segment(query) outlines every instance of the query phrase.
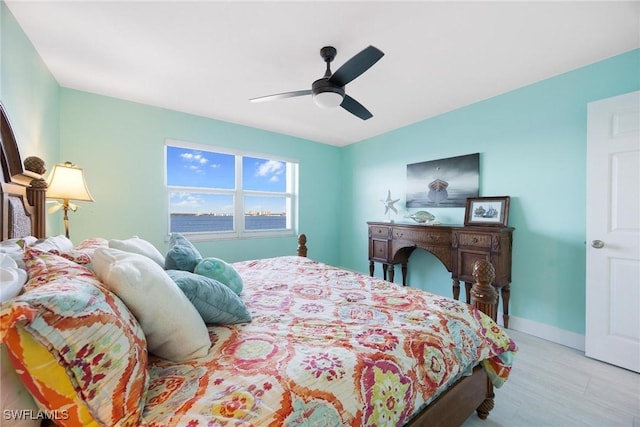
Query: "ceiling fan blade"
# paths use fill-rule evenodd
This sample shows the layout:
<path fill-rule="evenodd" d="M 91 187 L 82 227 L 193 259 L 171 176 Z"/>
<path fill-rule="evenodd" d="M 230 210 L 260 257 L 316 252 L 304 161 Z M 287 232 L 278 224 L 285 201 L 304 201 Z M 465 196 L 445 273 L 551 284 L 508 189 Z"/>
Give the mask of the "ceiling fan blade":
<path fill-rule="evenodd" d="M 344 98 L 340 106 L 351 113 L 360 118 L 366 120 L 374 116 L 366 109 L 366 108 L 357 101 L 348 95 L 345 94 Z"/>
<path fill-rule="evenodd" d="M 250 99 L 249 101 L 254 103 L 258 102 L 262 102 L 280 99 L 303 96 L 312 94 L 312 90 L 301 90 L 299 91 L 295 91 L 276 94 L 260 97 Z"/>
<path fill-rule="evenodd" d="M 337 70 L 333 74 L 329 79 L 329 81 L 340 86 L 344 86 L 356 78 L 367 70 L 385 55 L 383 52 L 373 46 L 369 46 L 354 56 L 345 63 Z"/>

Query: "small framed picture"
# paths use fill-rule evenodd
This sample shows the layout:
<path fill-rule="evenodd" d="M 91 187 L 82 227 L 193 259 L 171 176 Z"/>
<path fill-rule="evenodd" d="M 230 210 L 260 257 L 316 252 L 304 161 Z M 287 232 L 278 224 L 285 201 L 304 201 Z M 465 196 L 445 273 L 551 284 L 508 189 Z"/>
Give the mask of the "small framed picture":
<path fill-rule="evenodd" d="M 464 226 L 487 226 L 506 227 L 508 222 L 509 202 L 510 196 L 500 196 L 498 197 L 471 197 L 466 199 L 466 204 Z"/>

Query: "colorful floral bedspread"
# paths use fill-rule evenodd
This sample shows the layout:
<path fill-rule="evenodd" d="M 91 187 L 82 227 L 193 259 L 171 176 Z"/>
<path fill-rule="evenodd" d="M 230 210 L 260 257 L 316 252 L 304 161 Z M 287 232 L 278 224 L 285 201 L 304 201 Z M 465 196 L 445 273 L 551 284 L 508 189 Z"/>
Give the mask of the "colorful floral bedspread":
<path fill-rule="evenodd" d="M 244 289 L 241 295 L 254 319 L 248 324 L 209 327 L 212 349 L 207 357 L 184 363 L 176 363 L 150 358 L 150 384 L 143 418 L 151 426 L 324 426 L 401 425 L 446 387 L 482 360 L 496 386 L 500 386 L 509 374 L 511 361 L 516 345 L 490 318 L 463 303 L 415 289 L 339 269 L 299 257 L 282 257 L 233 264 L 243 278 Z"/>

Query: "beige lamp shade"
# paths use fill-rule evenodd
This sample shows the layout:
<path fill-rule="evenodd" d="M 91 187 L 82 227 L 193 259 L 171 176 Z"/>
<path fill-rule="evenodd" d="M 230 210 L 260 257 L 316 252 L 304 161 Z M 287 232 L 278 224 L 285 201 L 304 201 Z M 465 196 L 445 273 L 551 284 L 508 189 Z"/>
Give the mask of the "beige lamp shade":
<path fill-rule="evenodd" d="M 46 194 L 47 198 L 51 198 L 67 200 L 86 201 L 94 201 L 87 187 L 82 168 L 76 166 L 69 162 L 63 164 L 56 164 L 48 177 L 47 182 L 48 186 Z"/>

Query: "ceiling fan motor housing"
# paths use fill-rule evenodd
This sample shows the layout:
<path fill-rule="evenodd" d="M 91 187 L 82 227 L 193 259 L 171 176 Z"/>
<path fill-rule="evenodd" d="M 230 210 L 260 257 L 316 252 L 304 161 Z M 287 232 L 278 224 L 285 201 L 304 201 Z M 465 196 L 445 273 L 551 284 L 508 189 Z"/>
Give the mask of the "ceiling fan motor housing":
<path fill-rule="evenodd" d="M 334 108 L 340 105 L 345 95 L 344 86 L 338 86 L 330 82 L 328 78 L 321 78 L 312 83 L 312 92 L 315 103 L 319 106 L 325 108 Z"/>

